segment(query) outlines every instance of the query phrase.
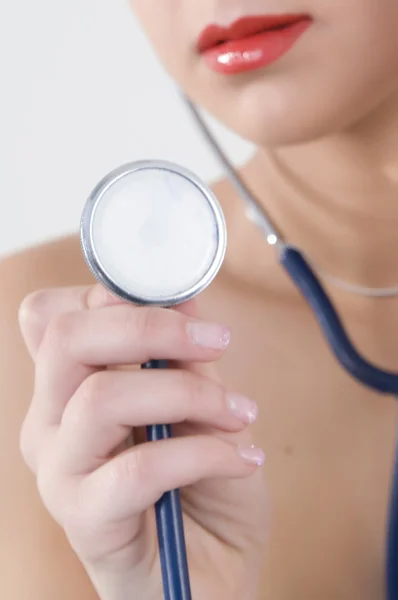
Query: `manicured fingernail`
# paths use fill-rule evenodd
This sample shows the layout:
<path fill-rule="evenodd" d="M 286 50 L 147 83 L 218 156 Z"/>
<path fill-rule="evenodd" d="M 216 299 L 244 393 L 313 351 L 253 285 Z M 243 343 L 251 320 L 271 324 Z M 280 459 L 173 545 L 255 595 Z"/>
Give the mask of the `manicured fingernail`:
<path fill-rule="evenodd" d="M 258 408 L 256 403 L 248 398 L 239 394 L 229 393 L 227 396 L 227 401 L 228 407 L 230 411 L 233 415 L 241 420 L 246 423 L 252 424 L 256 421 L 258 414 Z"/>
<path fill-rule="evenodd" d="M 263 451 L 255 446 L 248 447 L 244 448 L 240 447 L 238 449 L 240 455 L 243 459 L 251 464 L 255 464 L 258 466 L 262 466 L 265 460 L 265 456 Z"/>
<path fill-rule="evenodd" d="M 44 294 L 42 291 L 32 293 L 23 300 L 19 307 L 18 317 L 20 322 L 26 322 L 41 317 L 41 312 L 40 308 L 43 303 L 42 298 Z"/>
<path fill-rule="evenodd" d="M 197 321 L 199 322 L 192 322 L 188 324 L 188 333 L 194 344 L 206 348 L 218 350 L 222 350 L 228 347 L 230 340 L 230 332 L 226 327 L 215 324 L 207 323 Z"/>

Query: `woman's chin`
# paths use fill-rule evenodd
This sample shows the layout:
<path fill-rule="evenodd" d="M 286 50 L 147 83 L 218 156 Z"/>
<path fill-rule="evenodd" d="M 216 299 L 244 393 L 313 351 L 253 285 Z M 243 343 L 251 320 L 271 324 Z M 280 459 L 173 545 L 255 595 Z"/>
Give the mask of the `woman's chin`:
<path fill-rule="evenodd" d="M 313 97 L 297 94 L 282 94 L 272 102 L 272 97 L 265 95 L 238 97 L 236 102 L 225 103 L 223 110 L 212 110 L 211 106 L 205 107 L 217 118 L 238 135 L 257 146 L 266 147 L 279 147 L 303 144 L 333 135 L 348 128 L 355 122 L 355 118 L 365 116 L 370 108 L 371 99 L 361 103 L 357 98 L 349 98 L 339 102 L 339 98 L 324 99 L 314 93 Z"/>
<path fill-rule="evenodd" d="M 201 89 L 194 88 L 189 95 L 218 120 L 242 138 L 258 146 L 283 146 L 301 144 L 332 134 L 349 124 L 351 109 L 355 115 L 354 107 L 344 106 L 345 102 L 339 102 L 339 98 L 332 99 L 318 96 L 312 85 L 310 90 L 298 85 L 287 85 L 277 86 L 256 84 L 239 89 L 224 89 L 222 94 L 216 87 L 205 86 Z"/>
<path fill-rule="evenodd" d="M 251 112 L 250 117 L 246 116 L 241 118 L 235 114 L 234 118 L 228 123 L 224 116 L 223 121 L 227 127 L 231 127 L 239 136 L 256 146 L 263 147 L 283 147 L 308 143 L 329 135 L 335 132 L 338 124 L 337 119 L 326 122 L 319 118 L 313 114 L 298 113 L 293 110 L 284 114 L 270 114 L 265 111 L 257 113 Z"/>

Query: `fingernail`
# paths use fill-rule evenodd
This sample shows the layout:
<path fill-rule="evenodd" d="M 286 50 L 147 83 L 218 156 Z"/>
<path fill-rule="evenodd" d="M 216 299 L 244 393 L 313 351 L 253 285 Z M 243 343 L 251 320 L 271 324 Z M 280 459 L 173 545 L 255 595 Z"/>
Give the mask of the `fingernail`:
<path fill-rule="evenodd" d="M 30 294 L 25 298 L 23 300 L 19 307 L 18 316 L 20 322 L 25 322 L 33 318 L 38 319 L 39 312 L 38 307 L 40 306 L 43 293 L 42 291 L 38 291 Z"/>
<path fill-rule="evenodd" d="M 238 447 L 238 451 L 241 457 L 246 461 L 251 464 L 255 464 L 258 466 L 262 466 L 265 460 L 265 456 L 263 451 L 255 446 L 250 446 L 252 447 L 246 448 Z"/>
<path fill-rule="evenodd" d="M 238 418 L 244 422 L 251 424 L 255 422 L 257 418 L 258 414 L 258 407 L 256 403 L 243 395 L 232 393 L 227 394 L 227 401 L 228 407 L 230 411 L 234 416 Z"/>
<path fill-rule="evenodd" d="M 188 334 L 194 344 L 206 348 L 220 350 L 226 349 L 228 347 L 230 340 L 230 332 L 226 327 L 215 324 L 200 322 L 192 322 L 188 324 Z"/>
<path fill-rule="evenodd" d="M 46 289 L 43 289 L 30 293 L 22 302 L 19 308 L 18 316 L 20 324 L 27 324 L 32 325 L 45 322 L 51 317 L 57 302 L 58 297 L 62 294 L 62 289 L 55 289 L 50 288 Z"/>

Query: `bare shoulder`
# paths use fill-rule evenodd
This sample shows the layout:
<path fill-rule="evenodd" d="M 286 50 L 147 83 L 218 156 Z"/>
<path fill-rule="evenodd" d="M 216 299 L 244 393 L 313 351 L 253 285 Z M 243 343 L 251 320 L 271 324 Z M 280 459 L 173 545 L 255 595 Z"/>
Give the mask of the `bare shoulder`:
<path fill-rule="evenodd" d="M 18 317 L 18 310 L 23 299 L 29 294 L 37 290 L 51 287 L 85 285 L 92 282 L 92 277 L 88 268 L 85 263 L 77 236 L 70 236 L 27 249 L 21 252 L 0 259 L 0 352 L 6 350 L 8 358 L 7 363 L 12 367 L 12 360 L 19 358 L 23 363 L 25 352 L 19 332 Z M 1 372 L 3 368 L 0 363 L 0 379 L 3 375 Z"/>
<path fill-rule="evenodd" d="M 32 396 L 33 380 L 33 366 L 23 343 L 18 324 L 18 309 L 24 297 L 35 290 L 48 287 L 89 284 L 91 279 L 81 254 L 77 237 L 73 236 L 45 244 L 2 259 L 0 263 L 0 424 L 0 472 L 2 476 L 2 493 L 0 497 L 0 553 L 2 557 L 0 571 L 0 597 L 10 600 L 49 600 L 53 598 L 64 600 L 76 597 L 86 600 L 93 600 L 97 598 L 83 570 L 67 544 L 62 531 L 51 519 L 42 505 L 37 492 L 34 478 L 22 461 L 19 446 L 20 429 Z"/>
<path fill-rule="evenodd" d="M 1 285 L 1 297 L 2 301 L 16 293 L 27 293 L 41 287 L 64 285 L 79 285 L 90 281 L 90 275 L 83 258 L 78 237 L 74 235 L 45 243 L 6 257 L 0 260 L 0 272 L 3 278 L 7 279 L 8 286 Z"/>

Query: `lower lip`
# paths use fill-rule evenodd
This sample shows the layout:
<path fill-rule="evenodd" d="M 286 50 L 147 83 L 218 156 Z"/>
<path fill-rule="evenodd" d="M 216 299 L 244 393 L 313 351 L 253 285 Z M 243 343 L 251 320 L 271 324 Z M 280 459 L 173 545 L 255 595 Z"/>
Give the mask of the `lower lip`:
<path fill-rule="evenodd" d="M 227 42 L 223 44 L 210 49 L 203 53 L 203 57 L 208 65 L 213 71 L 226 75 L 233 75 L 260 69 L 270 65 L 275 62 L 287 53 L 311 25 L 311 20 L 304 19 L 282 29 L 270 30 L 239 40 Z"/>

